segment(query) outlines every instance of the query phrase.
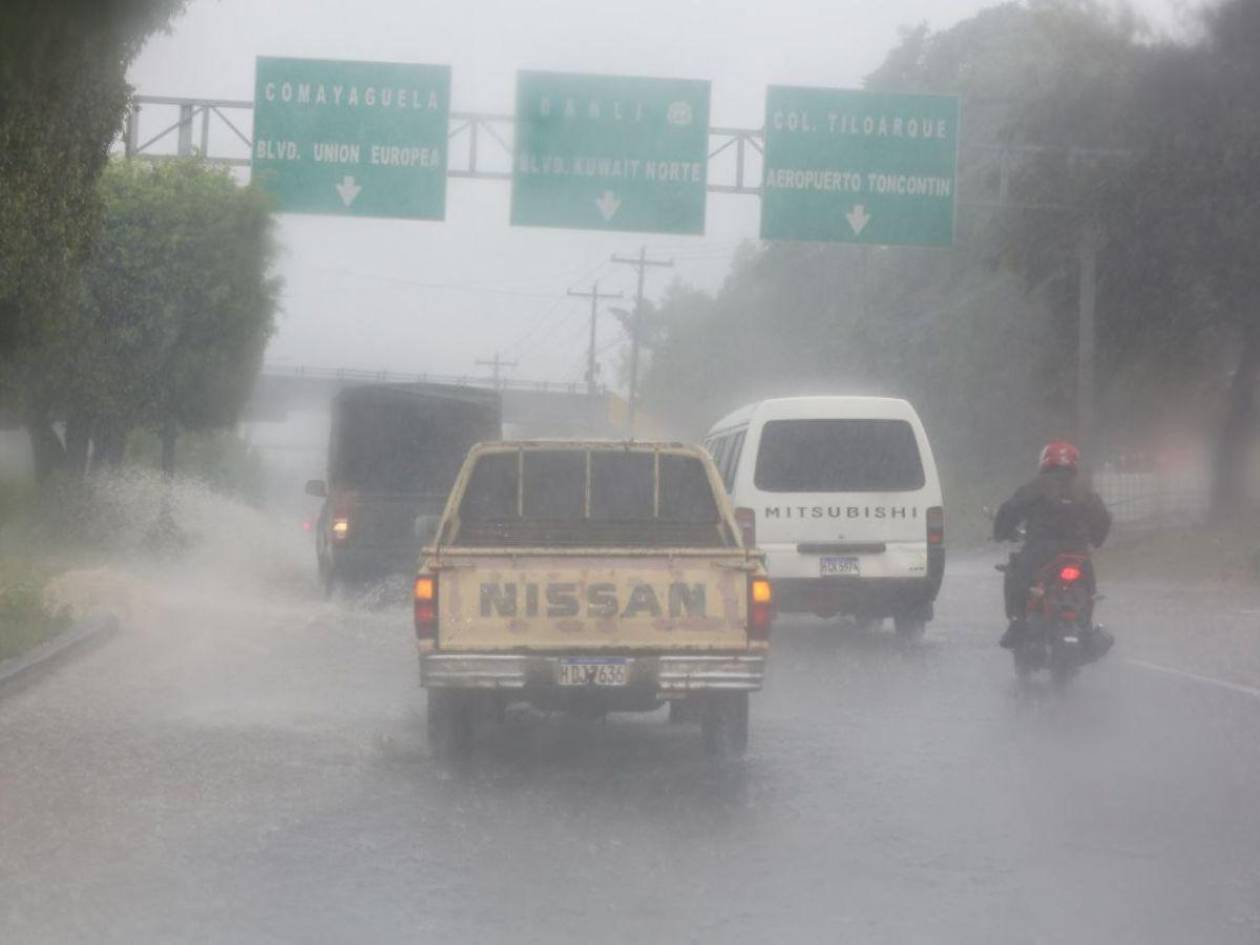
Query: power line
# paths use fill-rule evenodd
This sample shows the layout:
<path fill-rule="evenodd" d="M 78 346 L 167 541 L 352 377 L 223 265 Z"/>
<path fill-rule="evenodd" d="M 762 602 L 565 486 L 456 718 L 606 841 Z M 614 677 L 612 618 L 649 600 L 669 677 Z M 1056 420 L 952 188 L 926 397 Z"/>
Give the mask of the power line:
<path fill-rule="evenodd" d="M 518 298 L 526 298 L 540 300 L 548 300 L 556 298 L 552 293 L 533 292 L 473 284 L 424 282 L 383 274 L 359 272 L 342 268 L 335 268 L 328 271 L 351 277 L 429 290 L 464 292 Z"/>
<path fill-rule="evenodd" d="M 517 339 L 505 346 L 505 351 L 523 356 L 536 348 L 538 344 L 549 339 L 549 333 L 541 329 L 551 329 L 568 316 L 562 311 L 558 317 L 551 318 L 561 307 L 568 300 L 568 296 L 560 296 Z M 592 277 L 609 265 L 608 260 L 600 260 L 584 272 L 576 281 L 582 282 Z M 535 339 L 532 344 L 526 345 L 531 339 Z"/>

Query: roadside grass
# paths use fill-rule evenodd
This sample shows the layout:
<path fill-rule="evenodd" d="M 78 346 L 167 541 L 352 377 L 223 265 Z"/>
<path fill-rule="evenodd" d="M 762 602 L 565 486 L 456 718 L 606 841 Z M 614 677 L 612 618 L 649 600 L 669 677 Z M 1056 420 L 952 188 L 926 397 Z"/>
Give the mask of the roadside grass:
<path fill-rule="evenodd" d="M 22 654 L 70 625 L 71 619 L 67 611 L 54 611 L 46 601 L 45 590 L 50 580 L 65 567 L 57 563 L 57 556 L 35 541 L 30 526 L 31 517 L 40 504 L 39 491 L 34 482 L 26 479 L 0 479 L 0 661 Z"/>
<path fill-rule="evenodd" d="M 45 603 L 44 590 L 50 575 L 50 571 L 34 562 L 0 557 L 0 661 L 19 655 L 69 626 L 70 618 L 67 612 L 52 613 Z"/>
<path fill-rule="evenodd" d="M 1126 536 L 1122 531 L 1096 554 L 1103 582 L 1112 578 L 1195 583 L 1221 582 L 1260 586 L 1260 514 L 1249 514 L 1227 522 L 1206 524 Z"/>

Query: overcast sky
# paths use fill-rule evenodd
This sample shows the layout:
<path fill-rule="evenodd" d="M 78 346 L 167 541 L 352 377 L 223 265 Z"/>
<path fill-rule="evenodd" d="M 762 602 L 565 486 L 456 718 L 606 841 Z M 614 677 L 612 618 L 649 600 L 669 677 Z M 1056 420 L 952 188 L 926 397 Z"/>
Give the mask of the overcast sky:
<path fill-rule="evenodd" d="M 967 0 L 704 0 L 637 0 L 633 3 L 592 0 L 495 0 L 488 2 L 413 0 L 195 0 L 170 34 L 152 39 L 130 72 L 139 94 L 252 99 L 255 56 L 268 55 L 449 64 L 453 71 L 452 109 L 511 112 L 517 68 L 709 79 L 713 125 L 760 127 L 767 83 L 857 87 L 897 41 L 899 27 L 925 21 L 935 29 L 945 28 L 991 4 Z M 708 289 L 718 286 L 740 241 L 756 237 L 759 213 L 755 197 L 709 195 L 705 237 L 617 235 L 509 227 L 507 182 L 451 180 L 448 187 L 447 220 L 442 223 L 280 216 L 281 272 L 286 283 L 280 325 L 267 356 L 272 363 L 458 374 L 481 371 L 473 362 L 496 354 L 521 363 L 509 376 L 576 382 L 584 372 L 588 322 L 585 304 L 563 298 L 568 287 L 633 291 L 633 272 L 609 262 L 611 253 L 635 253 L 642 244 L 654 255 L 677 260 L 676 277 Z M 1163 31 L 1177 31 L 1186 19 L 1182 0 L 1139 0 L 1131 4 Z M 601 321 L 604 369 L 612 370 L 617 332 L 612 317 Z M 169 117 L 150 109 L 141 135 L 155 133 Z M 673 276 L 653 273 L 647 294 L 657 297 Z M 231 132 L 216 126 L 212 140 L 226 141 Z"/>

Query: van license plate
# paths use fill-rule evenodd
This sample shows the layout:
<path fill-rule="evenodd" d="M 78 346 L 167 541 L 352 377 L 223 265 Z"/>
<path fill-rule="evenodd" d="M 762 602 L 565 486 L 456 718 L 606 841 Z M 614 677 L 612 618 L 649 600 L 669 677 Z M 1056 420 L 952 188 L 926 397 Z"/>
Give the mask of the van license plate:
<path fill-rule="evenodd" d="M 847 556 L 843 557 L 822 557 L 820 561 L 820 576 L 838 576 L 842 575 L 859 576 L 860 572 L 859 558 L 854 556 Z"/>
<path fill-rule="evenodd" d="M 560 686 L 573 687 L 595 686 L 600 687 L 611 687 L 626 686 L 628 679 L 628 664 L 626 660 L 595 659 L 561 659 L 559 666 L 558 682 Z"/>

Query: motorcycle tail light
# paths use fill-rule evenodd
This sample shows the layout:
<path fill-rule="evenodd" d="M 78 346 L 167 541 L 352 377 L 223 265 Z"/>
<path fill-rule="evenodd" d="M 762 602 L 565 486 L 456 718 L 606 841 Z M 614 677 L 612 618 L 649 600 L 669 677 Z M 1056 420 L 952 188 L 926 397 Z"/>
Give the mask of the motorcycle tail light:
<path fill-rule="evenodd" d="M 1062 581 L 1066 583 L 1072 583 L 1078 580 L 1082 576 L 1082 572 L 1080 568 L 1074 565 L 1066 565 L 1060 571 L 1059 576 Z"/>

